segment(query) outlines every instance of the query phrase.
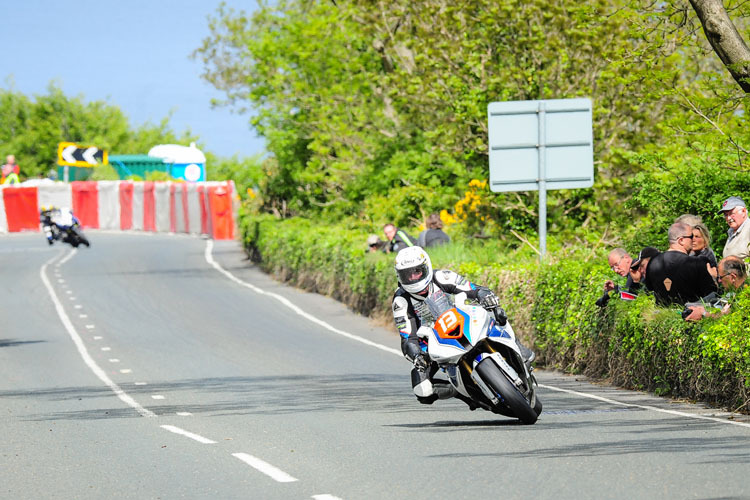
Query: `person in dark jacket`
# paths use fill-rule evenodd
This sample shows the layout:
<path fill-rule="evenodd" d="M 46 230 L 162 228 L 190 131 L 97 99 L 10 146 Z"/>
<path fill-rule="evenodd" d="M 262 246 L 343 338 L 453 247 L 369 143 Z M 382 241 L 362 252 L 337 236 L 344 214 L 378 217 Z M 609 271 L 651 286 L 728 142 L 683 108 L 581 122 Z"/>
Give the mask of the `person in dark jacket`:
<path fill-rule="evenodd" d="M 389 242 L 387 246 L 389 252 L 396 253 L 405 248 L 417 245 L 416 244 L 416 240 L 406 232 L 397 228 L 393 223 L 384 224 L 383 231 Z"/>
<path fill-rule="evenodd" d="M 668 229 L 669 246 L 668 250 L 651 258 L 646 267 L 643 282 L 646 288 L 654 293 L 657 305 L 668 306 L 674 304 L 685 305 L 685 303 L 697 301 L 713 292 L 717 292 L 717 286 L 713 276 L 709 270 L 711 266 L 706 256 L 689 256 L 688 252 L 692 250 L 692 241 L 693 237 L 691 225 L 682 223 L 675 223 Z"/>
<path fill-rule="evenodd" d="M 426 229 L 419 234 L 417 245 L 423 248 L 428 248 L 448 243 L 450 242 L 450 238 L 442 229 L 443 223 L 438 213 L 432 213 L 427 218 L 425 222 Z"/>

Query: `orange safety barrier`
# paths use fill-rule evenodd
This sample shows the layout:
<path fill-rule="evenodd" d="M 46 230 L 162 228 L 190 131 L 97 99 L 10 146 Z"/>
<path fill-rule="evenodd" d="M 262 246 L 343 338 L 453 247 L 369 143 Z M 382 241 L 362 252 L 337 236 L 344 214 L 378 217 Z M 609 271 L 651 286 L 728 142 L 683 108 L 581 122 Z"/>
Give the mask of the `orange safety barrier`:
<path fill-rule="evenodd" d="M 232 210 L 232 191 L 225 186 L 209 186 L 208 191 L 211 213 L 211 217 L 212 237 L 217 240 L 234 239 L 234 224 Z"/>
<path fill-rule="evenodd" d="M 9 232 L 17 232 L 27 230 L 40 231 L 38 202 L 37 199 L 37 187 L 7 187 L 2 190 L 3 199 Z"/>
<path fill-rule="evenodd" d="M 120 182 L 119 187 L 120 221 L 120 230 L 130 230 L 133 226 L 133 196 L 134 186 L 132 182 Z"/>
<path fill-rule="evenodd" d="M 98 203 L 98 187 L 96 181 L 75 181 L 71 183 L 72 195 L 73 212 L 78 219 L 82 228 L 99 228 Z"/>
<path fill-rule="evenodd" d="M 143 205 L 143 217 L 144 215 L 143 228 L 144 231 L 156 231 L 156 212 L 155 189 L 154 182 L 148 181 L 143 183 L 143 194 L 144 198 Z"/>
<path fill-rule="evenodd" d="M 199 198 L 200 206 L 200 221 L 201 219 L 200 228 L 201 234 L 209 234 L 209 222 L 207 202 L 207 197 L 205 192 L 205 188 L 202 184 L 197 187 L 197 193 Z"/>

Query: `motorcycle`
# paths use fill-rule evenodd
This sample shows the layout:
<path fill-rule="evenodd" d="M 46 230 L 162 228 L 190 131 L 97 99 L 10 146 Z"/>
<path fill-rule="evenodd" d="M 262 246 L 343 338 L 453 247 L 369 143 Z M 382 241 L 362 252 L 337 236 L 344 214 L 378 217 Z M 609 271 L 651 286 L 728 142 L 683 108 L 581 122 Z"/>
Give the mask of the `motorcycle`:
<path fill-rule="evenodd" d="M 526 365 L 516 342 L 515 334 L 510 324 L 499 325 L 494 316 L 478 305 L 467 304 L 465 294 L 456 294 L 454 304 L 446 293 L 439 291 L 425 301 L 435 321 L 433 327 L 421 326 L 417 334 L 427 343 L 427 353 L 447 375 L 449 381 L 459 393 L 471 399 L 477 406 L 489 411 L 520 420 L 524 424 L 534 424 L 542 411 L 542 404 L 536 394 L 537 381 Z"/>
<path fill-rule="evenodd" d="M 70 210 L 54 210 L 49 214 L 48 226 L 49 230 L 48 239 L 51 235 L 51 241 L 60 241 L 68 243 L 75 248 L 82 244 L 90 248 L 90 243 L 81 230 L 79 222 Z"/>

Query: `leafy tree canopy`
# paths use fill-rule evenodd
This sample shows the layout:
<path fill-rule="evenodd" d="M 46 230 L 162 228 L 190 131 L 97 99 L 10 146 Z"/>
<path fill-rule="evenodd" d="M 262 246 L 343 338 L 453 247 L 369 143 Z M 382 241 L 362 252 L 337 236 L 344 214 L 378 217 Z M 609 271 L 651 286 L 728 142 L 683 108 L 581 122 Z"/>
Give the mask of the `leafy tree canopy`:
<path fill-rule="evenodd" d="M 536 193 L 496 193 L 470 187 L 470 183 L 487 179 L 486 105 L 493 101 L 587 97 L 593 98 L 596 180 L 594 189 L 550 192 L 548 210 L 550 231 L 604 229 L 609 223 L 632 225 L 634 218 L 659 209 L 670 216 L 677 206 L 622 205 L 637 189 L 660 184 L 665 170 L 678 179 L 706 166 L 731 167 L 738 175 L 746 171 L 747 136 L 744 110 L 747 98 L 708 44 L 695 14 L 685 2 L 642 2 L 638 0 L 502 0 L 468 0 L 460 3 L 441 0 L 377 1 L 281 0 L 262 4 L 251 16 L 222 6 L 210 21 L 210 35 L 194 54 L 205 62 L 204 77 L 226 93 L 225 104 L 257 110 L 254 126 L 265 139 L 270 153 L 259 190 L 261 208 L 284 215 L 302 214 L 345 215 L 380 223 L 389 220 L 402 224 L 444 208 L 452 212 L 471 189 L 479 199 L 475 207 L 483 223 L 479 231 L 499 233 L 509 228 L 534 232 L 537 213 Z M 725 4 L 741 36 L 747 35 L 748 5 L 732 0 Z M 706 199 L 680 204 L 681 209 L 697 211 Z M 712 200 L 728 194 L 711 193 Z"/>

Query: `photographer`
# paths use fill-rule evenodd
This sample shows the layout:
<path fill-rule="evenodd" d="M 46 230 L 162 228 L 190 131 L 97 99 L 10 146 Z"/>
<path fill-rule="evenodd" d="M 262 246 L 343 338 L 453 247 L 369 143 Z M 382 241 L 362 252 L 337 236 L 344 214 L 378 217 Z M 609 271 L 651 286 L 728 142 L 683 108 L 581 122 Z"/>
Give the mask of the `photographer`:
<path fill-rule="evenodd" d="M 697 321 L 707 316 L 712 317 L 717 317 L 729 313 L 731 309 L 731 302 L 738 291 L 744 287 L 747 275 L 747 270 L 745 264 L 739 257 L 734 256 L 730 256 L 721 260 L 718 265 L 718 281 L 725 293 L 721 296 L 714 293 L 704 298 L 701 302 L 687 303 L 682 317 L 687 321 Z M 719 310 L 715 312 L 708 312 L 707 307 Z"/>
<path fill-rule="evenodd" d="M 648 259 L 660 252 L 654 247 L 645 247 L 639 254 L 637 259 L 634 261 L 624 248 L 616 248 L 609 253 L 608 258 L 608 262 L 611 270 L 620 275 L 627 278 L 624 289 L 622 289 L 611 280 L 607 280 L 604 285 L 604 293 L 596 302 L 597 306 L 602 307 L 606 306 L 609 300 L 609 294 L 612 290 L 619 295 L 622 299 L 629 300 L 633 300 L 641 287 L 642 276 L 641 269 L 641 263 L 646 263 Z"/>

